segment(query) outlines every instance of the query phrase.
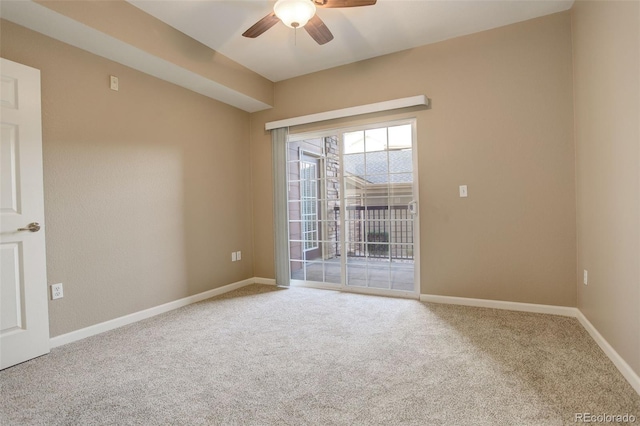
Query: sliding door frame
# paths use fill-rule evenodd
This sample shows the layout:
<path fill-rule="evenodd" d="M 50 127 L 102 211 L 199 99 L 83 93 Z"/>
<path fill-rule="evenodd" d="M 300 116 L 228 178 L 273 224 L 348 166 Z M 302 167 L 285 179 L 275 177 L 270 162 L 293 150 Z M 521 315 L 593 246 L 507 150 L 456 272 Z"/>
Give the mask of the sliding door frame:
<path fill-rule="evenodd" d="M 296 286 L 318 288 L 357 293 L 418 299 L 420 294 L 420 212 L 418 164 L 417 127 L 417 118 L 413 118 L 390 120 L 383 120 L 379 122 L 298 133 L 290 129 L 286 143 L 320 138 L 333 137 L 338 137 L 338 151 L 340 166 L 338 179 L 340 183 L 340 238 L 341 254 L 340 258 L 341 270 L 341 284 L 310 281 L 304 281 L 291 279 L 291 285 Z M 386 127 L 390 127 L 411 124 L 412 144 L 412 170 L 413 180 L 412 184 L 413 200 L 416 206 L 415 214 L 413 216 L 413 223 L 414 283 L 413 291 L 408 291 L 367 287 L 357 287 L 347 285 L 346 268 L 347 257 L 346 244 L 346 239 L 344 235 L 345 225 L 345 212 L 346 204 L 344 194 L 344 169 L 343 165 L 344 153 L 343 135 L 350 132 L 368 130 Z M 289 260 L 289 277 L 291 277 L 291 264 Z M 289 233 L 287 229 L 287 241 L 289 241 Z"/>

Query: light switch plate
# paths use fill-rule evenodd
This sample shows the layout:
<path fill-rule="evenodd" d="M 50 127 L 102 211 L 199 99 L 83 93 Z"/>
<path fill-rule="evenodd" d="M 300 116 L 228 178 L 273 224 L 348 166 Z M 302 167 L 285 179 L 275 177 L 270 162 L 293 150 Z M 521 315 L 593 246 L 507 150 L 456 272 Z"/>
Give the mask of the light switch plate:
<path fill-rule="evenodd" d="M 468 196 L 467 188 L 467 185 L 460 185 L 459 188 L 459 195 L 462 199 L 463 198 Z"/>

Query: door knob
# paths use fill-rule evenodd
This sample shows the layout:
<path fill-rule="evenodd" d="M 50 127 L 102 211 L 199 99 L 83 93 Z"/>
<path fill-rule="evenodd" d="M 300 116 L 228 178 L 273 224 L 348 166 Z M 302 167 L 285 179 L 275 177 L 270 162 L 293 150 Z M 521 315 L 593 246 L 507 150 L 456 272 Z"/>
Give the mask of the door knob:
<path fill-rule="evenodd" d="M 41 227 L 40 227 L 39 223 L 35 222 L 31 223 L 26 227 L 24 228 L 19 228 L 18 231 L 24 231 L 37 232 L 39 231 Z"/>

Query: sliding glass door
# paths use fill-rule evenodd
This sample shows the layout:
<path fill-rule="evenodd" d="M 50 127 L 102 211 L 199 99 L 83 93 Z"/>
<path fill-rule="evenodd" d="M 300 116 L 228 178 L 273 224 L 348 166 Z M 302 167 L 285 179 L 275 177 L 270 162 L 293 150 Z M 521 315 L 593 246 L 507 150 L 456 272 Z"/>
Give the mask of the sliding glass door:
<path fill-rule="evenodd" d="M 324 136 L 288 142 L 287 150 L 288 201 L 290 276 L 293 281 L 341 285 L 341 270 L 339 254 L 339 235 L 340 223 L 336 219 L 340 204 L 339 159 L 336 137 Z"/>
<path fill-rule="evenodd" d="M 290 276 L 293 285 L 309 285 L 386 294 L 417 294 L 415 259 L 418 251 L 417 200 L 417 181 L 414 168 L 415 158 L 415 125 L 412 120 L 316 134 L 290 135 L 287 152 Z"/>

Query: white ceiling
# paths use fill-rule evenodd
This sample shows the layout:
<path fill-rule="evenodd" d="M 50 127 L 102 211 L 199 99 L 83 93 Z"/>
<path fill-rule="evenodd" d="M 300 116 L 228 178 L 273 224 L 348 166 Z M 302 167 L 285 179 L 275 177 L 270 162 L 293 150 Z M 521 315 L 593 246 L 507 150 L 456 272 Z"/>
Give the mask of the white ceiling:
<path fill-rule="evenodd" d="M 127 0 L 132 4 L 162 21 L 274 82 L 317 71 L 455 37 L 502 26 L 569 9 L 574 0 L 379 0 L 375 6 L 333 9 L 318 8 L 318 14 L 335 36 L 334 40 L 322 46 L 316 44 L 303 29 L 295 31 L 279 23 L 255 40 L 240 36 L 244 31 L 271 11 L 275 0 Z"/>

